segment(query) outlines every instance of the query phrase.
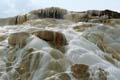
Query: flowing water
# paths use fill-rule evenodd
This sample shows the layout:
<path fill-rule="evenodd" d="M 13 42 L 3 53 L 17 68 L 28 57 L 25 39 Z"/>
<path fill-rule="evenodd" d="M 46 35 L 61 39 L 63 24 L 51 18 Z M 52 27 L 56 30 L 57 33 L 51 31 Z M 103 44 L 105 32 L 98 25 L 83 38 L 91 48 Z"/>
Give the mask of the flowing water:
<path fill-rule="evenodd" d="M 57 23 L 49 23 L 46 25 L 39 23 L 39 25 L 35 26 L 31 25 L 29 22 L 22 25 L 18 25 L 10 26 L 11 25 L 5 26 L 1 26 L 0 29 L 0 76 L 0 80 L 64 80 L 62 79 L 57 78 L 58 76 L 59 75 L 63 73 L 67 73 L 71 79 L 72 80 L 79 80 L 74 77 L 71 73 L 71 66 L 75 64 L 85 64 L 89 66 L 89 70 L 91 78 L 91 79 L 88 80 L 120 80 L 120 61 L 112 56 L 114 54 L 110 54 L 102 50 L 96 43 L 97 40 L 95 36 L 91 37 L 90 36 L 95 33 L 101 34 L 105 36 L 104 37 L 106 41 L 106 43 L 110 43 L 112 42 L 116 43 L 117 47 L 115 45 L 111 48 L 119 50 L 120 46 L 119 47 L 120 41 L 120 37 L 117 31 L 112 32 L 112 30 L 119 30 L 119 28 L 115 29 L 114 27 L 105 27 L 105 25 L 101 24 L 96 24 L 94 23 L 95 26 L 90 27 L 85 30 L 81 32 L 74 29 L 75 26 L 83 24 L 82 22 L 76 23 L 68 21 L 62 20 L 56 20 Z M 17 44 L 15 47 L 10 47 L 8 43 L 8 39 L 10 34 L 17 32 L 26 32 L 30 33 L 37 30 L 49 30 L 63 33 L 65 36 L 67 40 L 68 45 L 65 45 L 65 51 L 62 51 L 58 49 L 51 47 L 51 46 L 48 42 L 41 39 L 34 35 L 30 34 L 30 36 L 26 39 L 27 43 L 23 48 L 19 48 Z M 99 69 L 103 69 L 107 77 L 107 79 L 100 79 L 99 73 Z M 66 80 L 71 80 L 69 79 L 63 79 Z M 88 23 L 83 23 L 86 24 Z M 110 38 L 113 37 L 115 38 Z"/>

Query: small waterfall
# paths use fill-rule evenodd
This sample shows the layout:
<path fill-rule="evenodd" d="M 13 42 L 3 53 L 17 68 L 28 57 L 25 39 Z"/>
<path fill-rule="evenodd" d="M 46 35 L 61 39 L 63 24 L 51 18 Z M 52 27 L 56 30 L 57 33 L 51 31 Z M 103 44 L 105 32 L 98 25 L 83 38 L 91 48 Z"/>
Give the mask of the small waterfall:
<path fill-rule="evenodd" d="M 81 66 L 83 66 L 87 65 L 89 68 L 88 73 L 89 71 L 89 78 L 91 78 L 87 80 L 97 80 L 102 79 L 106 80 L 106 76 L 107 76 L 107 80 L 118 80 L 120 79 L 119 74 L 120 76 L 120 65 L 119 56 L 118 57 L 114 56 L 114 50 L 118 51 L 116 54 L 117 56 L 119 51 L 114 45 L 119 44 L 119 31 L 113 30 L 116 28 L 111 27 L 107 27 L 103 25 L 99 24 L 90 28 L 87 28 L 85 31 L 81 32 L 75 30 L 74 28 L 76 25 L 87 24 L 88 26 L 88 23 L 81 23 L 83 22 L 76 23 L 72 23 L 68 21 L 62 20 L 55 20 L 56 22 L 53 27 L 44 26 L 39 28 L 34 26 L 28 25 L 29 23 L 23 24 L 25 25 L 11 26 L 4 26 L 0 27 L 0 31 L 3 33 L 0 32 L 0 39 L 2 34 L 4 33 L 6 35 L 2 35 L 2 36 L 6 36 L 5 39 L 1 39 L 0 40 L 0 80 L 63 80 L 65 77 L 65 80 L 77 80 L 77 79 L 73 74 L 71 67 L 75 64 L 84 64 Z M 55 44 L 54 42 L 47 40 L 42 39 L 35 35 L 31 34 L 32 30 L 34 31 L 41 30 L 47 30 L 59 32 L 64 34 L 67 41 L 67 45 L 64 45 L 64 51 L 63 51 L 59 48 L 54 47 L 49 43 Z M 29 34 L 31 35 L 24 41 L 26 41 L 26 45 L 20 48 L 18 45 L 12 46 L 10 46 L 8 42 L 8 37 L 13 33 L 18 32 L 24 32 L 22 31 L 30 33 Z M 101 42 L 98 40 L 105 41 L 106 45 L 98 44 Z M 109 48 L 110 46 L 113 50 L 114 48 L 113 53 L 109 52 Z M 103 39 L 97 38 L 99 37 L 95 35 L 100 35 Z M 50 21 L 47 25 L 51 25 Z M 111 44 L 111 42 L 114 42 L 115 44 Z M 47 20 L 46 18 L 46 22 L 47 24 Z M 42 20 L 43 19 L 39 20 L 42 21 Z"/>

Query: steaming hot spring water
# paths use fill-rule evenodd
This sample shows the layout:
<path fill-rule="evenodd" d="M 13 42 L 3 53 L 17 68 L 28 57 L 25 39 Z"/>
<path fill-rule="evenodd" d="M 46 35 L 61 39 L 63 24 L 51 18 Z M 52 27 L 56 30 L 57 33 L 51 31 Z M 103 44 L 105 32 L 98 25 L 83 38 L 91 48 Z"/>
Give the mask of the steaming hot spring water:
<path fill-rule="evenodd" d="M 21 25 L 14 25 L 0 26 L 0 80 L 120 80 L 120 30 L 119 25 L 113 26 L 108 26 L 103 24 L 91 23 L 79 22 L 77 23 L 65 20 L 49 19 L 51 20 L 45 19 L 39 19 L 37 20 L 29 21 Z M 40 33 L 36 35 L 36 33 L 40 31 L 42 33 Z M 51 39 L 54 38 L 56 39 Z M 62 40 L 64 41 L 59 41 Z"/>

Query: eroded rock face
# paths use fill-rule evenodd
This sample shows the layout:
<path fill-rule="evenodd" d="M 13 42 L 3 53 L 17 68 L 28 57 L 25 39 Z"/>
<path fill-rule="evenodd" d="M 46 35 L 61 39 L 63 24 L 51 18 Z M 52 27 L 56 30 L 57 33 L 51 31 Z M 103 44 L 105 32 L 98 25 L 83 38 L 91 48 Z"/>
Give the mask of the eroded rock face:
<path fill-rule="evenodd" d="M 101 15 L 102 14 L 108 15 L 109 18 L 120 18 L 120 13 L 114 11 L 108 10 L 103 10 L 105 11 L 101 11 Z"/>
<path fill-rule="evenodd" d="M 21 48 L 25 46 L 26 44 L 26 40 L 29 36 L 29 33 L 24 32 L 20 32 L 18 33 L 14 33 L 9 36 L 8 41 L 9 45 L 12 46 L 16 46 L 16 45 L 20 47 Z"/>
<path fill-rule="evenodd" d="M 99 16 L 100 17 L 104 15 L 108 16 L 109 20 L 111 18 L 120 18 L 120 13 L 114 11 L 108 10 L 101 10 L 103 11 L 95 10 L 88 10 L 87 13 L 91 16 Z"/>
<path fill-rule="evenodd" d="M 81 32 L 91 27 L 93 27 L 97 25 L 98 24 L 88 23 L 85 23 L 81 24 L 75 25 L 73 29 L 76 31 Z"/>
<path fill-rule="evenodd" d="M 66 14 L 64 17 L 64 19 L 76 22 L 81 22 L 79 21 L 83 22 L 87 22 L 89 18 L 88 14 L 80 12 L 81 13 L 71 12 L 70 14 Z"/>
<path fill-rule="evenodd" d="M 112 55 L 113 57 L 111 58 L 114 58 L 120 61 L 120 56 L 119 51 L 120 53 L 119 49 L 120 45 L 119 47 L 119 36 L 120 32 L 119 31 L 119 27 L 118 29 L 112 28 L 111 28 L 108 26 L 97 26 L 95 27 L 90 29 L 87 34 L 86 33 L 84 37 L 90 41 L 96 44 L 97 44 L 98 47 L 103 51 Z"/>
<path fill-rule="evenodd" d="M 27 14 L 23 15 L 19 15 L 15 17 L 15 25 L 20 24 L 22 24 L 28 20 L 27 18 Z"/>
<path fill-rule="evenodd" d="M 9 25 L 15 25 L 22 24 L 27 21 L 28 21 L 28 16 L 27 15 L 29 14 L 23 14 L 25 15 L 20 15 L 13 17 L 6 18 L 0 19 L 0 26 Z"/>
<path fill-rule="evenodd" d="M 84 64 L 74 64 L 76 65 L 72 65 L 71 68 L 72 74 L 75 78 L 80 79 L 87 80 L 88 79 L 90 75 L 88 71 L 89 70 L 89 66 Z"/>
<path fill-rule="evenodd" d="M 8 18 L 0 19 L 0 25 L 15 25 L 22 24 L 27 21 L 36 19 L 45 18 L 52 18 L 59 19 L 63 19 L 64 15 L 67 14 L 67 10 L 55 7 L 51 7 L 51 8 L 40 9 L 38 10 L 34 10 L 26 14 L 22 15 L 20 15 L 13 17 Z"/>
<path fill-rule="evenodd" d="M 32 80 L 32 77 L 37 69 L 39 68 L 40 61 L 42 56 L 44 55 L 40 54 L 40 52 L 34 52 L 33 50 L 29 50 L 31 51 L 29 52 L 25 55 L 24 54 L 23 59 L 20 63 L 20 64 L 16 69 L 16 70 L 19 74 L 19 76 L 18 77 L 22 80 L 28 80 L 26 79 L 31 80 Z M 32 59 L 34 58 L 35 60 Z M 32 51 L 33 51 L 33 52 L 32 53 Z M 33 60 L 33 63 L 32 61 Z M 31 64 L 32 64 L 32 65 L 31 66 Z"/>
<path fill-rule="evenodd" d="M 46 41 L 50 42 L 50 45 L 51 43 L 54 47 L 59 48 L 63 47 L 63 46 L 67 45 L 67 41 L 64 35 L 65 34 L 63 34 L 59 32 L 49 31 L 46 30 L 42 31 L 38 31 L 31 33 L 42 39 Z"/>
<path fill-rule="evenodd" d="M 68 12 L 67 10 L 55 7 L 51 7 L 51 8 L 40 9 L 38 10 L 34 10 L 28 13 L 23 15 L 19 15 L 14 17 L 4 18 L 6 19 L 0 19 L 0 25 L 15 25 L 22 24 L 27 21 L 36 19 L 47 18 L 61 19 L 65 19 L 70 20 L 76 22 L 81 22 L 79 21 L 83 22 L 87 22 L 102 23 L 108 23 L 109 21 L 109 19 L 116 19 L 120 18 L 120 13 L 114 11 L 108 10 L 101 10 L 103 11 L 95 10 L 90 10 L 82 12 L 75 12 L 71 11 L 70 13 L 70 11 Z"/>
<path fill-rule="evenodd" d="M 71 66 L 72 75 L 77 79 L 75 80 L 99 80 L 97 79 L 102 80 L 107 80 L 107 78 L 108 72 L 101 68 L 97 68 L 93 73 L 91 69 L 88 65 L 82 64 L 75 64 Z"/>
<path fill-rule="evenodd" d="M 81 22 L 79 21 L 84 22 L 88 22 L 101 23 L 109 23 L 109 19 L 116 19 L 120 18 L 120 13 L 114 11 L 108 10 L 87 10 L 89 11 L 79 12 L 72 12 L 69 14 L 65 15 L 65 19 L 71 20 L 77 22 Z"/>
<path fill-rule="evenodd" d="M 4 30 L 5 31 L 5 35 L 6 37 L 4 39 L 4 35 L 0 36 L 0 71 L 0 79 L 6 80 L 7 75 L 9 80 L 107 80 L 108 76 L 108 80 L 120 80 L 119 75 L 120 69 L 119 71 L 120 64 L 116 59 L 120 60 L 120 53 L 119 55 L 120 49 L 119 51 L 120 46 L 119 45 L 120 39 L 119 28 L 114 28 L 118 30 L 113 31 L 114 26 L 109 30 L 110 29 L 108 28 L 112 26 L 106 27 L 102 26 L 98 27 L 96 27 L 102 24 L 97 24 L 95 27 L 94 24 L 90 23 L 85 24 L 81 22 L 83 25 L 76 24 L 70 25 L 65 24 L 66 22 L 57 19 L 52 21 L 52 19 L 41 21 L 44 20 L 40 18 L 41 22 L 37 21 L 38 22 L 33 23 L 34 20 L 29 21 L 34 25 L 30 26 L 25 25 L 24 27 L 14 26 L 4 26 L 2 27 L 8 30 Z M 31 28 L 24 31 L 31 31 L 28 33 L 32 33 L 29 38 L 29 34 L 25 32 L 21 32 L 15 33 L 9 35 L 9 30 L 13 32 L 13 28 L 21 31 L 27 28 Z M 25 19 L 20 16 L 21 17 L 16 17 L 11 23 L 19 24 L 23 23 Z M 62 30 L 65 34 L 66 38 L 63 33 L 52 31 L 45 30 L 47 29 L 56 30 L 57 27 L 58 30 L 58 26 L 56 26 L 56 24 L 59 25 L 61 32 Z M 60 49 L 56 49 L 56 48 L 60 48 L 64 46 L 67 47 L 65 55 Z M 81 33 L 85 34 L 84 33 L 86 30 L 87 34 L 83 37 L 79 32 L 74 31 L 76 30 L 81 31 L 85 31 Z M 54 23 L 56 28 L 50 28 L 49 29 L 49 25 Z M 44 24 L 40 26 L 39 27 L 39 28 L 34 26 L 37 24 Z M 41 30 L 41 26 L 44 27 L 41 31 L 35 31 L 37 30 Z M 68 41 L 68 46 L 67 43 L 66 37 L 67 37 Z M 75 30 L 71 30 L 71 27 L 72 28 L 76 29 Z M 81 64 L 73 64 L 75 63 L 83 63 Z M 107 76 L 107 72 L 111 75 Z M 93 30 L 89 31 L 91 27 L 92 29 Z M 6 74 L 5 78 L 4 79 L 4 74 Z M 70 67 L 68 66 L 71 66 L 71 70 L 69 69 Z M 6 65 L 4 66 L 1 67 L 1 65 Z M 50 42 L 51 46 L 48 44 Z M 112 53 L 110 54 L 106 55 L 108 54 L 106 53 Z M 77 19 L 77 16 L 74 18 Z M 62 23 L 64 26 L 61 26 Z M 66 27 L 65 26 L 70 26 L 68 27 L 64 28 Z M 73 27 L 73 25 L 77 26 Z M 7 40 L 8 38 L 8 42 L 7 44 Z M 21 48 L 17 48 L 17 46 L 19 47 Z M 66 29 L 65 33 L 64 31 Z M 86 39 L 84 39 L 85 36 Z M 79 21 L 79 16 L 78 19 Z M 84 22 L 84 17 L 83 20 Z M 27 44 L 26 42 L 27 39 Z M 10 47 L 7 46 L 9 45 Z"/>
<path fill-rule="evenodd" d="M 42 69 L 42 73 L 39 75 L 41 76 L 36 79 L 41 80 L 45 80 L 45 78 L 50 77 L 57 74 L 58 73 L 64 72 L 65 70 L 65 64 L 62 64 L 66 61 L 63 59 L 63 54 L 58 51 L 58 50 L 53 49 L 49 52 L 51 53 L 47 53 L 43 51 L 38 51 L 40 50 L 36 51 L 32 50 L 34 49 L 29 49 L 27 54 L 24 55 L 22 61 L 21 60 L 20 64 L 16 69 L 16 70 L 19 74 L 20 79 L 23 80 L 34 80 L 34 77 L 33 76 L 38 72 L 36 71 L 41 71 Z M 69 76 L 65 75 L 66 78 L 69 78 L 67 77 Z M 60 76 L 65 76 L 63 75 L 62 75 Z"/>
<path fill-rule="evenodd" d="M 63 17 L 67 12 L 67 10 L 55 7 L 50 7 L 52 8 L 48 8 L 36 10 L 30 12 L 30 14 L 36 15 L 38 18 L 51 18 L 62 19 Z"/>

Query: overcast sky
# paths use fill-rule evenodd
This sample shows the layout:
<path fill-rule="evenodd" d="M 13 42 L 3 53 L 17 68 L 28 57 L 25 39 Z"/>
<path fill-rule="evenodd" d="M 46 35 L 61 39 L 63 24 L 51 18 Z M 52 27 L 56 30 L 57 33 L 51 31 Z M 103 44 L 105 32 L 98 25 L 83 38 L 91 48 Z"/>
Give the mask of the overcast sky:
<path fill-rule="evenodd" d="M 75 11 L 79 11 L 90 10 L 97 9 L 101 10 L 106 9 L 110 9 L 115 11 L 119 11 L 120 13 L 120 0 L 1 0 L 0 3 L 0 18 L 9 17 L 9 16 L 13 16 L 24 13 L 28 12 L 32 10 L 37 9 L 48 7 L 53 7 L 51 6 L 64 8 L 66 9 Z"/>

